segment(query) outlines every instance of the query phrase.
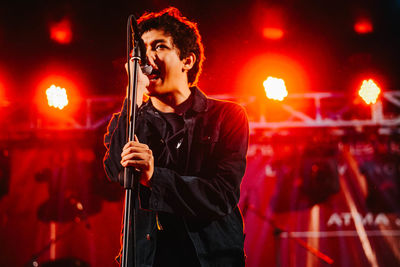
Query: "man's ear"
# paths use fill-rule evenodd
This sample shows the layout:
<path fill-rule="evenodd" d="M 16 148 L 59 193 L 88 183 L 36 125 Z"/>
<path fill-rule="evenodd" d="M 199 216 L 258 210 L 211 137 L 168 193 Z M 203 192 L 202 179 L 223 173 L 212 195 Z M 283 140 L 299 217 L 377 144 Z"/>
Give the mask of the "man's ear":
<path fill-rule="evenodd" d="M 194 65 L 196 61 L 196 57 L 194 53 L 191 52 L 187 57 L 182 60 L 183 63 L 182 72 L 187 71 L 189 71 Z"/>

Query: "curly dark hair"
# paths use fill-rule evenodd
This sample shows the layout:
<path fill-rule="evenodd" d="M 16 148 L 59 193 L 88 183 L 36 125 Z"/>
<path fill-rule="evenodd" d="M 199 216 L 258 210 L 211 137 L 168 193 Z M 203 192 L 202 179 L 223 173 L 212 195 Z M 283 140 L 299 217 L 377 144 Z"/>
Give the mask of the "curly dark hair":
<path fill-rule="evenodd" d="M 137 21 L 139 29 L 141 34 L 154 29 L 159 30 L 163 30 L 164 32 L 172 37 L 175 46 L 178 47 L 180 59 L 183 59 L 187 57 L 192 53 L 196 56 L 196 60 L 193 66 L 188 73 L 188 82 L 191 87 L 197 84 L 202 69 L 202 65 L 205 58 L 204 55 L 204 49 L 199 31 L 196 23 L 190 21 L 185 17 L 183 17 L 178 9 L 174 7 L 169 7 L 157 13 L 145 13 Z"/>

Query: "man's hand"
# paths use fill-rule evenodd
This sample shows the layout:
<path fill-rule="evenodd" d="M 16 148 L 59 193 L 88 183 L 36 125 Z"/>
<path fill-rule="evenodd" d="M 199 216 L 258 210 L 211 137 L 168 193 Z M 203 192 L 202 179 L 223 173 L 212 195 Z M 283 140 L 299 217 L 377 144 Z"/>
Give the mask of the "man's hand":
<path fill-rule="evenodd" d="M 147 88 L 149 85 L 149 78 L 144 74 L 143 73 L 140 67 L 138 69 L 138 79 L 137 98 L 137 103 L 138 107 L 140 107 L 143 101 L 143 94 L 147 92 Z M 134 63 L 133 61 L 130 61 L 130 69 L 133 76 Z M 129 64 L 125 63 L 125 68 L 128 75 L 128 65 Z"/>
<path fill-rule="evenodd" d="M 123 149 L 121 156 L 122 159 L 120 164 L 124 167 L 130 166 L 135 168 L 141 172 L 140 183 L 145 186 L 150 187 L 149 182 L 153 174 L 154 170 L 154 160 L 152 152 L 146 144 L 139 143 L 139 142 L 135 134 L 135 141 L 131 141 L 126 144 Z"/>

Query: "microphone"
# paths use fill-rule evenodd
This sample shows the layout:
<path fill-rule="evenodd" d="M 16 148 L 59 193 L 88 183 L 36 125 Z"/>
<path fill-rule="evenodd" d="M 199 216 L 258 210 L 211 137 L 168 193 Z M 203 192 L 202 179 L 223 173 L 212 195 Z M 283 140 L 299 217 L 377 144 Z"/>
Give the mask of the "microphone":
<path fill-rule="evenodd" d="M 140 51 L 141 64 L 141 68 L 142 72 L 146 75 L 150 75 L 151 74 L 153 69 L 151 65 L 148 63 L 146 53 L 146 48 L 143 40 L 140 36 L 138 42 L 138 43 Z"/>
<path fill-rule="evenodd" d="M 142 71 L 145 75 L 150 75 L 153 69 L 151 65 L 148 63 L 146 53 L 146 48 L 143 40 L 141 37 L 140 31 L 139 31 L 136 19 L 132 14 L 131 24 L 131 28 L 133 28 L 135 44 L 139 46 L 138 50 L 141 63 L 141 67 Z"/>

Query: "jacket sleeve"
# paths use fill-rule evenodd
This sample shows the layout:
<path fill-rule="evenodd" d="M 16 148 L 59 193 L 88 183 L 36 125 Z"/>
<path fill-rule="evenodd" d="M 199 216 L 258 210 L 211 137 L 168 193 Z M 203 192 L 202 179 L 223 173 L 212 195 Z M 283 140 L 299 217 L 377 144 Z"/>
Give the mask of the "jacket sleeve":
<path fill-rule="evenodd" d="M 103 161 L 106 174 L 109 180 L 123 184 L 123 180 L 121 176 L 123 168 L 121 164 L 120 165 L 122 149 L 125 144 L 126 136 L 126 119 L 127 114 L 126 110 L 127 100 L 125 99 L 121 112 L 113 114 L 108 126 L 107 131 L 104 137 L 104 144 L 106 148 L 106 152 Z"/>
<path fill-rule="evenodd" d="M 222 119 L 219 137 L 212 155 L 208 155 L 215 161 L 214 168 L 207 173 L 207 177 L 189 176 L 182 176 L 172 170 L 164 168 L 156 167 L 151 182 L 151 192 L 147 203 L 149 209 L 156 211 L 160 211 L 207 220 L 224 216 L 230 213 L 237 205 L 240 195 L 240 184 L 246 168 L 246 156 L 248 144 L 249 132 L 248 120 L 245 112 L 243 108 L 236 104 L 229 104 L 227 109 L 223 111 L 218 119 Z"/>

